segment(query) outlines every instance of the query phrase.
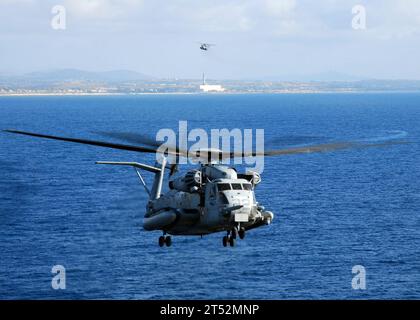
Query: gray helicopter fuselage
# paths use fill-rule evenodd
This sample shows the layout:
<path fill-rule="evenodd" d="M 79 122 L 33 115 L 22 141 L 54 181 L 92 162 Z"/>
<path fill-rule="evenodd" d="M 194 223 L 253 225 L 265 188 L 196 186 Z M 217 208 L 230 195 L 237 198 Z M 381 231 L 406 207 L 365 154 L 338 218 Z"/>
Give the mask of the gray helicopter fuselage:
<path fill-rule="evenodd" d="M 227 231 L 238 225 L 246 229 L 250 229 L 263 225 L 269 224 L 273 218 L 273 214 L 264 210 L 256 201 L 254 192 L 255 184 L 244 178 L 239 178 L 235 169 L 220 165 L 208 165 L 202 167 L 201 171 L 191 171 L 183 177 L 172 180 L 169 184 L 173 189 L 157 198 L 149 201 L 148 210 L 144 218 L 144 229 L 149 230 L 162 230 L 167 233 L 175 235 L 203 235 L 221 231 Z M 197 176 L 204 180 L 198 181 Z"/>

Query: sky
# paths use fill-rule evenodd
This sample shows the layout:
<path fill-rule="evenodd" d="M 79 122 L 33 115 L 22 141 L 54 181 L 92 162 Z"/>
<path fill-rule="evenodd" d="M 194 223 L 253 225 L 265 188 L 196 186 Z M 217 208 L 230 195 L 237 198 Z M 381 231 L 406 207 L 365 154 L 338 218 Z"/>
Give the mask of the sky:
<path fill-rule="evenodd" d="M 213 79 L 284 79 L 295 76 L 320 76 L 326 73 L 339 73 L 364 78 L 391 79 L 420 79 L 420 0 L 226 0 L 0 0 L 0 75 L 69 68 L 93 71 L 131 70 L 162 78 L 200 78 L 203 71 Z M 66 21 L 65 29 L 53 29 L 51 23 L 55 15 L 51 10 L 56 4 L 65 7 Z M 366 13 L 366 28 L 353 28 L 352 23 L 356 15 L 352 10 L 357 5 L 362 5 Z M 206 52 L 199 49 L 199 41 L 217 44 Z"/>

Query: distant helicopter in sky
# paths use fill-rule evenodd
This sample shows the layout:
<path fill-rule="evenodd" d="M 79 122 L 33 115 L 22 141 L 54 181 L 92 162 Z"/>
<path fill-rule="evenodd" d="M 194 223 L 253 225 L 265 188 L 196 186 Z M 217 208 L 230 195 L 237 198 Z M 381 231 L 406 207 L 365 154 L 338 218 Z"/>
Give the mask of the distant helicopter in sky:
<path fill-rule="evenodd" d="M 200 49 L 204 51 L 208 51 L 210 48 L 211 47 L 216 45 L 214 44 L 208 43 L 204 43 L 200 42 Z"/>

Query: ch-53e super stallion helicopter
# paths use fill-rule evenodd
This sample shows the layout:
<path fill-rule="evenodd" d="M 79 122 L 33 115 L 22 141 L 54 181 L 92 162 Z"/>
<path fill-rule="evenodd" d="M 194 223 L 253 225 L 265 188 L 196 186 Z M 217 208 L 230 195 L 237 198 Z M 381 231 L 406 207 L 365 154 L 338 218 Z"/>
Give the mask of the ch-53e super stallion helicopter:
<path fill-rule="evenodd" d="M 204 51 L 208 51 L 210 47 L 215 46 L 215 44 L 205 43 L 200 43 L 200 49 Z"/>
<path fill-rule="evenodd" d="M 226 152 L 216 149 L 198 149 L 193 156 L 201 161 L 198 168 L 191 170 L 175 179 L 174 174 L 177 170 L 177 163 L 168 165 L 165 156 L 185 157 L 192 156 L 190 152 L 176 148 L 168 148 L 162 156 L 161 162 L 153 166 L 136 162 L 112 162 L 100 161 L 96 164 L 129 166 L 134 167 L 139 178 L 149 197 L 143 221 L 143 226 L 146 231 L 161 230 L 164 234 L 159 237 L 159 246 L 171 246 L 171 237 L 166 235 L 194 235 L 201 236 L 217 232 L 227 232 L 223 239 L 223 246 L 234 246 L 236 237 L 244 239 L 246 231 L 270 224 L 275 216 L 256 201 L 254 190 L 261 181 L 260 175 L 255 172 L 238 173 L 235 168 L 220 164 L 222 160 L 228 158 L 301 154 L 351 148 L 359 148 L 385 145 L 391 142 L 367 144 L 354 142 L 333 143 L 260 152 Z M 147 141 L 141 136 L 137 136 L 137 140 L 147 147 L 73 138 L 61 137 L 15 130 L 3 130 L 7 132 L 36 137 L 64 141 L 143 153 L 158 153 L 160 144 L 156 142 Z M 140 170 L 148 171 L 154 174 L 154 181 L 150 191 L 141 175 Z M 166 168 L 169 169 L 168 193 L 162 193 Z"/>

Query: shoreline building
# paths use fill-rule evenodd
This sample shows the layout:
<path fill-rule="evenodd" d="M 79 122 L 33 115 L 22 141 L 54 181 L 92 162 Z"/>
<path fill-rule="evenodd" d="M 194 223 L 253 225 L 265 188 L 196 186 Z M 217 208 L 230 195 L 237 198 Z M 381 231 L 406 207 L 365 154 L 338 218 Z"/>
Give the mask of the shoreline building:
<path fill-rule="evenodd" d="M 200 84 L 200 90 L 202 90 L 204 92 L 223 92 L 226 90 L 220 85 L 212 85 L 206 84 L 205 78 L 205 74 L 203 72 L 203 81 L 201 86 Z"/>

